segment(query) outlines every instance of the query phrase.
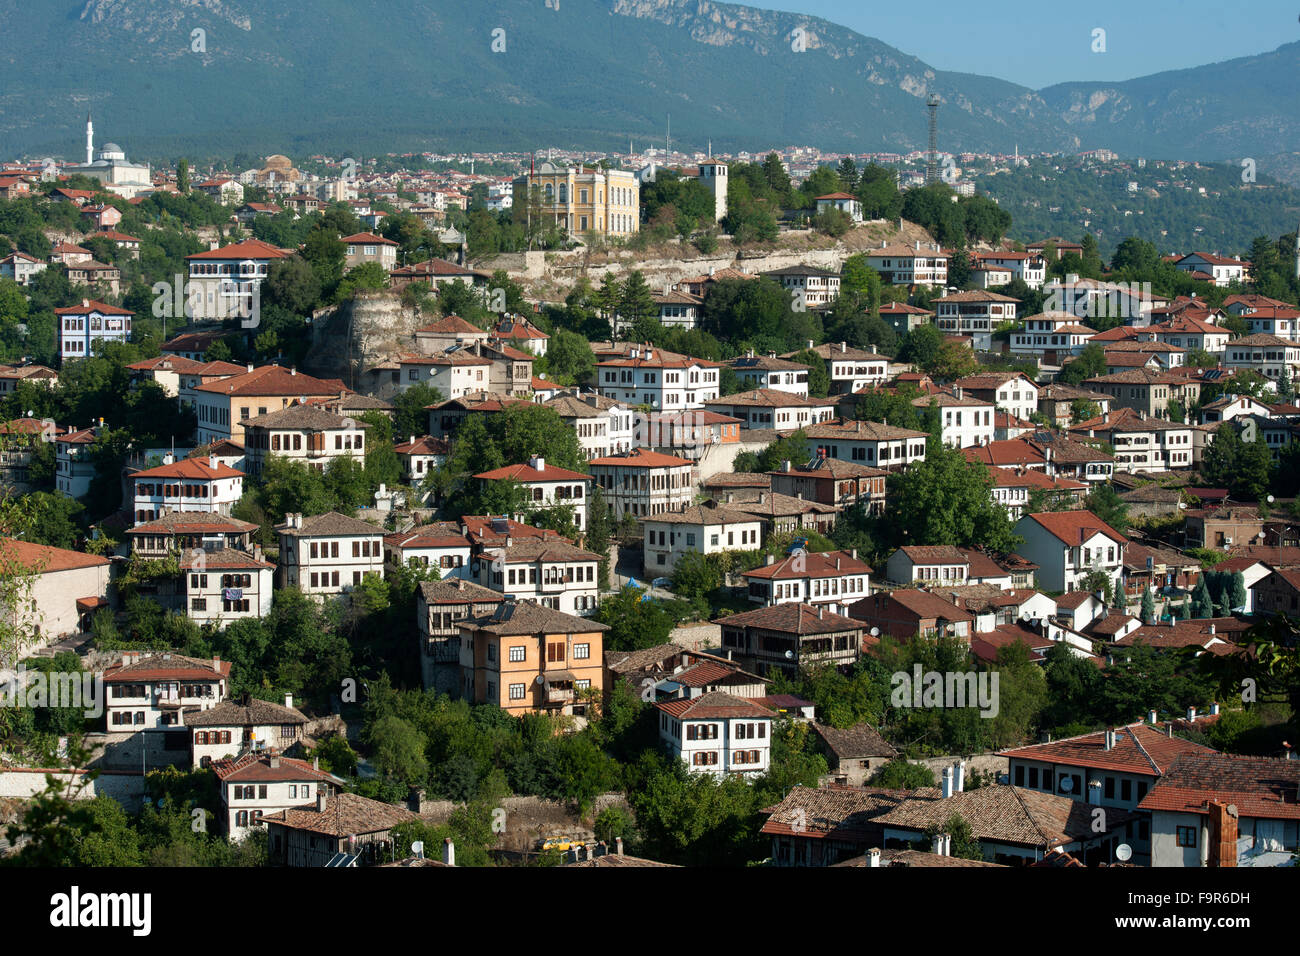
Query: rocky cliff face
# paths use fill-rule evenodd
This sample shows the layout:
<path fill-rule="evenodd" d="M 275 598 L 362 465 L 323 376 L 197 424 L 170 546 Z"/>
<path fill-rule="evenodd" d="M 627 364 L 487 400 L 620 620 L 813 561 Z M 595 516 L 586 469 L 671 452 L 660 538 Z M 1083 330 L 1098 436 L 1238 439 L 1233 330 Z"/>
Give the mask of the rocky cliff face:
<path fill-rule="evenodd" d="M 398 296 L 390 292 L 365 292 L 317 317 L 314 323 L 313 345 L 303 363 L 304 371 L 317 376 L 339 378 L 353 387 L 359 387 L 364 373 L 382 362 L 396 359 L 399 354 L 414 351 L 414 330 L 433 320 L 416 309 L 403 306 Z"/>

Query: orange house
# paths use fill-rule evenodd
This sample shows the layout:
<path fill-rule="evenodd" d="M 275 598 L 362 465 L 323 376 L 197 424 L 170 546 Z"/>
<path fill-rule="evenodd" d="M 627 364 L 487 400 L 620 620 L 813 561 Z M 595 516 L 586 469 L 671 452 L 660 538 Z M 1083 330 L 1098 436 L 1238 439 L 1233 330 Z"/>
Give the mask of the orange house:
<path fill-rule="evenodd" d="M 603 634 L 609 626 L 550 609 L 532 602 L 506 600 L 493 613 L 460 622 L 462 695 L 473 703 L 495 703 L 513 716 L 534 713 L 586 715 L 588 691 L 603 694 Z"/>

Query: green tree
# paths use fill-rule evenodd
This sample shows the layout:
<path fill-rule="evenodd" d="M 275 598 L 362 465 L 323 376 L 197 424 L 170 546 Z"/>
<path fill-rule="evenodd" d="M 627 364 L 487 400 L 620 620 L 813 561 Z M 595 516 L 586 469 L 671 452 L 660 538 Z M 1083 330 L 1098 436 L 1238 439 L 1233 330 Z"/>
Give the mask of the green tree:
<path fill-rule="evenodd" d="M 869 786 L 891 789 L 909 790 L 936 787 L 935 774 L 922 764 L 911 762 L 901 757 L 896 757 L 885 764 L 870 778 Z"/>
<path fill-rule="evenodd" d="M 1104 353 L 1101 347 L 1094 343 L 1085 346 L 1078 356 L 1064 365 L 1058 377 L 1058 381 L 1071 385 L 1078 386 L 1088 379 L 1106 375 L 1107 365 Z"/>
<path fill-rule="evenodd" d="M 367 729 L 375 766 L 380 772 L 393 779 L 409 785 L 423 784 L 428 777 L 429 767 L 424 751 L 426 742 L 425 736 L 412 723 L 395 716 L 382 717 Z"/>
<path fill-rule="evenodd" d="M 615 595 L 604 598 L 591 618 L 610 627 L 605 636 L 604 645 L 609 650 L 639 650 L 665 643 L 678 620 L 660 601 L 644 600 L 645 589 L 626 587 Z"/>
<path fill-rule="evenodd" d="M 1201 473 L 1210 486 L 1227 488 L 1231 496 L 1239 500 L 1259 501 L 1267 491 L 1271 477 L 1272 467 L 1271 455 L 1264 441 L 1244 441 L 1245 436 L 1234 423 L 1225 422 L 1215 430 L 1213 441 L 1204 449 Z M 1249 437 L 1258 437 L 1253 420 L 1246 420 Z"/>
<path fill-rule="evenodd" d="M 991 497 L 992 478 L 981 462 L 967 462 L 961 451 L 931 440 L 928 445 L 926 459 L 889 478 L 889 496 L 896 503 L 889 517 L 899 544 L 925 545 L 982 546 L 999 551 L 1010 551 L 1018 541 L 1012 530 L 1012 524 L 1005 509 L 994 503 Z"/>

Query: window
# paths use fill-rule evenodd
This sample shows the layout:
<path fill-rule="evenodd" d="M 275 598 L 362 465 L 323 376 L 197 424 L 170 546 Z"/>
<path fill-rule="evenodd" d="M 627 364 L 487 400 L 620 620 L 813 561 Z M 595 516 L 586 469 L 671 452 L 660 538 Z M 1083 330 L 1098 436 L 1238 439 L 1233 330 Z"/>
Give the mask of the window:
<path fill-rule="evenodd" d="M 586 643 L 574 645 L 574 659 L 589 659 L 590 655 L 590 645 Z"/>
<path fill-rule="evenodd" d="M 509 662 L 524 662 L 526 659 L 526 646 L 511 646 L 509 649 Z"/>
<path fill-rule="evenodd" d="M 1197 845 L 1197 828 L 1190 826 L 1178 826 L 1176 829 L 1176 845 L 1180 847 L 1195 848 Z"/>
<path fill-rule="evenodd" d="M 547 658 L 548 662 L 563 662 L 565 659 L 565 647 L 564 643 L 549 643 L 547 646 Z"/>
<path fill-rule="evenodd" d="M 526 689 L 526 684 L 523 683 L 509 684 L 509 698 L 512 700 L 521 700 L 525 699 Z"/>

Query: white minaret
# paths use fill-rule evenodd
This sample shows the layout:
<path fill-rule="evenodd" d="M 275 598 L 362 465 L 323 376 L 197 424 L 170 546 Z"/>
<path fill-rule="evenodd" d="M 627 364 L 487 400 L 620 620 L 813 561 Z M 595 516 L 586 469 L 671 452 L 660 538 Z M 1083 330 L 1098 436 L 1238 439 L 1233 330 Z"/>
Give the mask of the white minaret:
<path fill-rule="evenodd" d="M 94 160 L 93 147 L 93 124 L 91 120 L 91 115 L 88 111 L 86 125 L 86 165 L 88 166 L 92 164 Z"/>

